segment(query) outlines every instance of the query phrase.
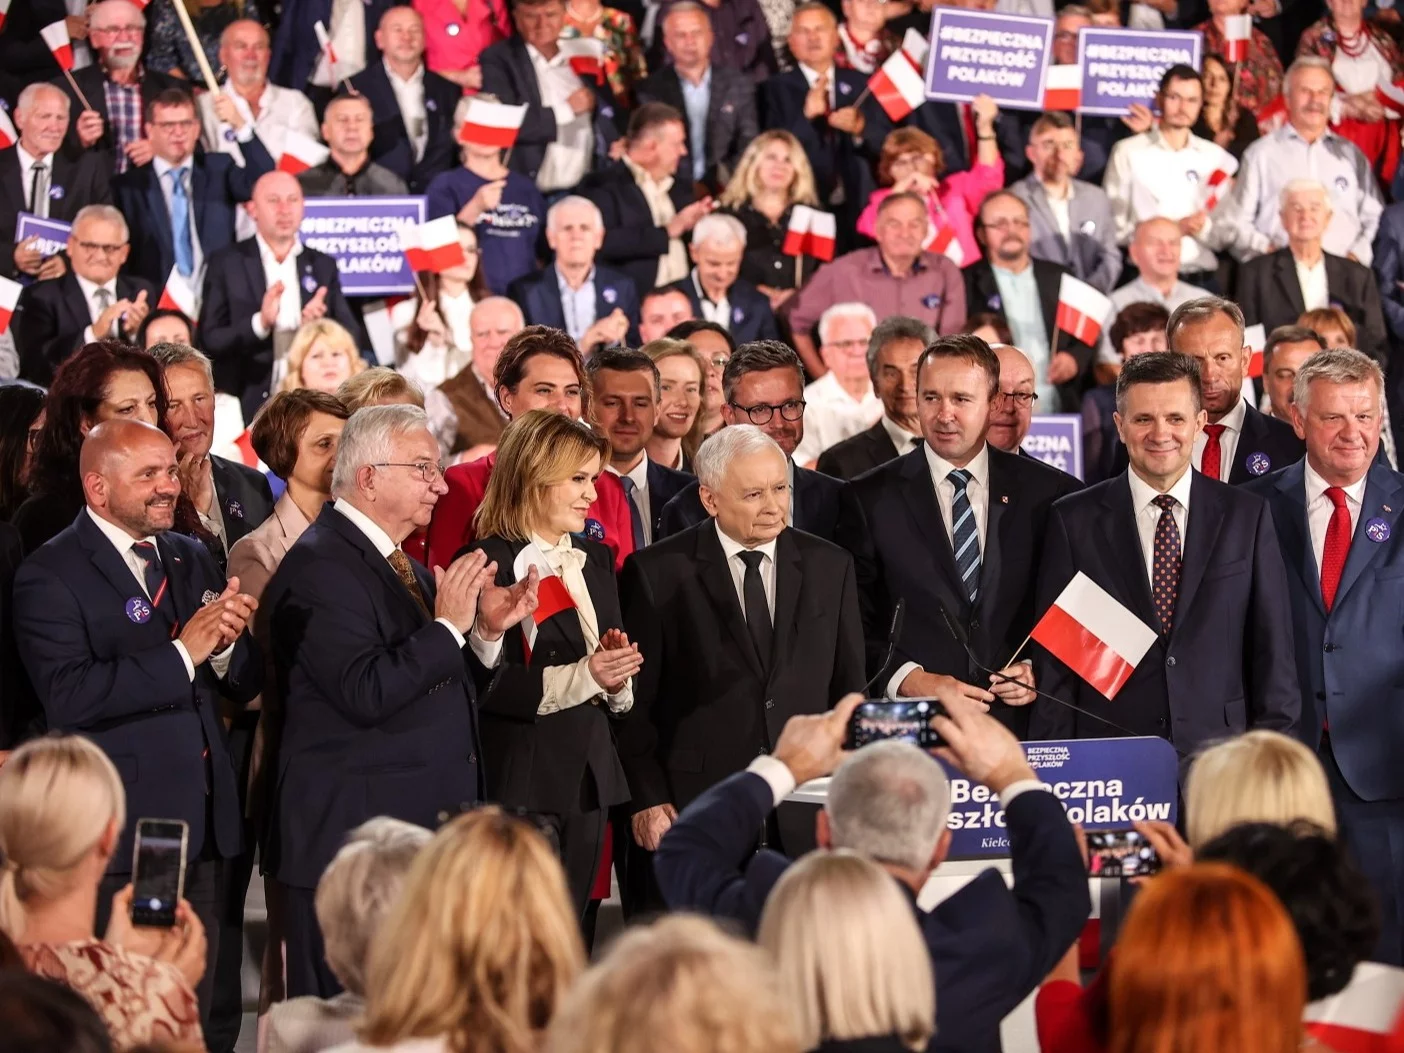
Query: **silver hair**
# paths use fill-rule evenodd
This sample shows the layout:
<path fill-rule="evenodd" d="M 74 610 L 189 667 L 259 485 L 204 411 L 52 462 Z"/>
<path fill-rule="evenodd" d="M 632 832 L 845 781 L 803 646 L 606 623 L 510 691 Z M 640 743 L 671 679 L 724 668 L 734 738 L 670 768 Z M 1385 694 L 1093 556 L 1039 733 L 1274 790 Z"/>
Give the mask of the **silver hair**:
<path fill-rule="evenodd" d="M 101 0 L 101 2 L 93 4 L 89 7 L 87 12 L 90 26 L 94 14 L 99 13 L 104 9 L 119 6 L 130 8 L 143 28 L 148 23 L 143 9 L 144 5 L 136 3 L 131 0 Z"/>
<path fill-rule="evenodd" d="M 1186 327 L 1205 323 L 1220 315 L 1228 317 L 1239 330 L 1240 346 L 1246 324 L 1242 309 L 1233 301 L 1218 296 L 1205 296 L 1185 302 L 1172 313 L 1166 327 L 1167 342 L 1170 350 L 1177 351 L 1175 340 L 1180 330 Z"/>
<path fill-rule="evenodd" d="M 722 428 L 704 441 L 694 458 L 693 466 L 701 486 L 715 492 L 722 487 L 730 467 L 735 458 L 771 449 L 784 459 L 784 453 L 777 443 L 758 427 L 748 424 L 738 424 Z"/>
<path fill-rule="evenodd" d="M 1380 365 L 1368 355 L 1358 350 L 1347 348 L 1338 348 L 1314 352 L 1297 371 L 1293 388 L 1293 402 L 1304 414 L 1308 405 L 1311 384 L 1318 380 L 1333 384 L 1343 384 L 1373 382 L 1376 386 L 1382 401 L 1384 397 L 1384 376 Z"/>
<path fill-rule="evenodd" d="M 525 326 L 525 319 L 520 307 L 516 302 L 504 296 L 488 296 L 473 304 L 469 317 L 471 323 L 472 316 L 481 309 L 491 306 L 510 306 L 516 313 L 519 327 Z"/>
<path fill-rule="evenodd" d="M 744 249 L 747 243 L 746 228 L 736 217 L 722 213 L 710 213 L 698 221 L 692 231 L 692 245 L 697 246 L 709 242 L 720 245 L 738 244 Z"/>
<path fill-rule="evenodd" d="M 548 231 L 554 229 L 558 214 L 568 208 L 577 207 L 583 207 L 589 210 L 593 217 L 596 229 L 603 229 L 603 219 L 601 211 L 595 203 L 580 195 L 567 195 L 551 205 L 546 214 L 546 227 Z"/>
<path fill-rule="evenodd" d="M 1328 188 L 1318 180 L 1310 179 L 1293 179 L 1285 184 L 1279 194 L 1279 209 L 1285 208 L 1291 196 L 1295 194 L 1313 192 L 1320 193 L 1329 208 L 1330 206 L 1330 196 Z"/>
<path fill-rule="evenodd" d="M 63 101 L 65 108 L 71 111 L 71 101 L 67 93 L 57 86 L 48 82 L 36 81 L 28 85 L 20 92 L 14 108 L 16 113 L 26 112 L 39 96 L 47 92 L 52 92 Z"/>
<path fill-rule="evenodd" d="M 667 19 L 676 13 L 698 13 L 708 18 L 710 26 L 710 16 L 706 8 L 695 0 L 680 0 L 680 2 L 673 4 L 663 14 L 659 22 L 660 28 L 666 27 Z"/>
<path fill-rule="evenodd" d="M 345 425 L 339 441 L 331 488 L 333 495 L 344 498 L 355 495 L 357 488 L 356 478 L 360 468 L 384 461 L 391 457 L 395 438 L 408 432 L 429 427 L 426 411 L 416 406 L 395 404 L 380 406 L 368 406 L 354 412 Z"/>
<path fill-rule="evenodd" d="M 93 204 L 82 207 L 76 214 L 72 222 L 72 230 L 76 230 L 79 225 L 86 221 L 93 220 L 115 224 L 121 232 L 120 237 L 123 243 L 128 242 L 130 235 L 129 228 L 125 217 L 122 212 L 113 206 L 104 204 Z"/>
<path fill-rule="evenodd" d="M 1313 55 L 1297 57 L 1289 66 L 1285 72 L 1283 83 L 1283 95 L 1289 90 L 1294 75 L 1303 70 L 1310 69 L 1317 69 L 1326 73 L 1334 79 L 1334 75 L 1330 61 L 1324 58 Z"/>
<path fill-rule="evenodd" d="M 177 366 L 196 366 L 203 371 L 213 391 L 214 385 L 211 360 L 204 354 L 191 346 L 176 342 L 160 342 L 148 349 L 150 354 L 167 370 Z"/>
<path fill-rule="evenodd" d="M 848 301 L 833 304 L 822 313 L 818 322 L 818 330 L 821 345 L 828 342 L 828 328 L 833 321 L 844 318 L 861 319 L 868 322 L 871 328 L 877 327 L 877 316 L 870 306 L 865 303 Z"/>
<path fill-rule="evenodd" d="M 950 785 L 942 766 L 926 753 L 908 742 L 882 741 L 858 749 L 838 768 L 830 783 L 825 809 L 829 819 L 834 848 L 848 848 L 876 861 L 919 872 L 928 866 L 946 826 L 951 804 Z"/>
<path fill-rule="evenodd" d="M 917 340 L 925 347 L 930 345 L 936 338 L 935 329 L 920 320 L 906 316 L 897 315 L 885 319 L 876 326 L 870 336 L 867 352 L 867 363 L 870 376 L 875 388 L 878 382 L 878 360 L 882 350 L 887 344 L 897 340 Z"/>

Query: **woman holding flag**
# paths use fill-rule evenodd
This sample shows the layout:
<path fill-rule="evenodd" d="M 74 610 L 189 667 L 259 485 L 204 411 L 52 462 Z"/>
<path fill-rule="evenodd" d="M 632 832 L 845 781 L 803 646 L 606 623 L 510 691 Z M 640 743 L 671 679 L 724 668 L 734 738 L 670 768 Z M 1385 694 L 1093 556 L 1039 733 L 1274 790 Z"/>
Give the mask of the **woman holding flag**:
<path fill-rule="evenodd" d="M 476 666 L 482 744 L 487 763 L 487 799 L 530 813 L 555 832 L 577 910 L 583 920 L 604 847 L 609 807 L 626 801 L 630 794 L 614 746 L 608 714 L 623 714 L 633 705 L 632 680 L 644 660 L 624 634 L 610 549 L 583 536 L 597 480 L 608 457 L 608 442 L 574 419 L 544 410 L 532 410 L 515 419 L 502 434 L 495 467 L 473 522 L 479 539 L 468 548 L 481 548 L 498 565 L 497 582 L 511 585 L 537 566 L 539 603 L 535 613 L 506 635 L 496 669 Z"/>

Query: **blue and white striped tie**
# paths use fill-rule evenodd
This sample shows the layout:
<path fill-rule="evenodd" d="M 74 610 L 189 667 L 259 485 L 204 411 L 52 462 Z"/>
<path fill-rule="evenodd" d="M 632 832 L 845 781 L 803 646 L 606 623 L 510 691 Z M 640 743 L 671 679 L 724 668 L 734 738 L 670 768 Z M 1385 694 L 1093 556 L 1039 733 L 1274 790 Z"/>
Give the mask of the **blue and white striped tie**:
<path fill-rule="evenodd" d="M 952 509 L 952 538 L 956 563 L 971 603 L 974 604 L 978 596 L 981 553 L 974 515 L 967 492 L 967 487 L 972 477 L 969 471 L 958 469 L 949 473 L 947 478 L 955 488 Z"/>

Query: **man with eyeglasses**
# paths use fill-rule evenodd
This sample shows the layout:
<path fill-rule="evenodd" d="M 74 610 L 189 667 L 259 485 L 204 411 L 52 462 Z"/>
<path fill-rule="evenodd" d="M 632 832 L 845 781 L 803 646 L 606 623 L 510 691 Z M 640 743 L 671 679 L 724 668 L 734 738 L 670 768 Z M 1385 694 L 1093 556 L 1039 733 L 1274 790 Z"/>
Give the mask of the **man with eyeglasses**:
<path fill-rule="evenodd" d="M 873 425 L 882 416 L 883 404 L 874 392 L 868 369 L 867 354 L 870 338 L 877 323 L 876 315 L 865 303 L 845 302 L 830 307 L 821 318 L 818 326 L 821 358 L 829 371 L 803 389 L 806 406 L 804 436 L 795 453 L 796 462 L 807 467 L 814 467 L 821 454 L 837 443 Z"/>
<path fill-rule="evenodd" d="M 1022 449 L 1022 442 L 1030 430 L 1034 409 L 1038 401 L 1033 368 L 1027 356 L 1019 348 L 1009 345 L 992 345 L 1000 366 L 999 389 L 992 401 L 986 438 L 991 445 L 1007 453 L 1027 456 Z"/>
<path fill-rule="evenodd" d="M 22 379 L 47 387 L 59 365 L 85 344 L 104 339 L 133 340 L 143 320 L 156 303 L 157 294 L 152 285 L 140 278 L 119 273 L 129 251 L 127 224 L 121 212 L 109 205 L 91 205 L 78 212 L 66 247 L 73 269 L 59 277 L 32 284 L 22 291 L 12 323 Z"/>

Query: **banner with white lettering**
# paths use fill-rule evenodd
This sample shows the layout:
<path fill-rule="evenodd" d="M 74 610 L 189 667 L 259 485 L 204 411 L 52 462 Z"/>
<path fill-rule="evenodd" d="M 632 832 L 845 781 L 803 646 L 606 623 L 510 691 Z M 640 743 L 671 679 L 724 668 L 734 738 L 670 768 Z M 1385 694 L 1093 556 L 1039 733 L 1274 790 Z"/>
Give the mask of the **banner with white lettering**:
<path fill-rule="evenodd" d="M 989 94 L 1002 108 L 1043 110 L 1043 83 L 1050 59 L 1054 24 L 1051 18 L 1009 15 L 939 6 L 934 9 L 926 67 L 926 95 L 929 100 L 968 101 L 981 94 Z"/>
<path fill-rule="evenodd" d="M 342 291 L 347 297 L 374 297 L 415 292 L 413 275 L 404 255 L 398 232 L 403 227 L 420 225 L 425 219 L 425 199 L 420 196 L 306 198 L 300 236 L 304 245 L 333 257 L 337 263 Z"/>
<path fill-rule="evenodd" d="M 39 238 L 36 244 L 41 256 L 46 259 L 65 250 L 71 231 L 71 224 L 62 221 L 39 217 L 25 212 L 17 213 L 17 222 L 14 239 L 17 245 L 33 237 Z"/>
<path fill-rule="evenodd" d="M 1149 32 L 1117 28 L 1083 27 L 1078 36 L 1079 61 L 1082 71 L 1080 111 L 1088 115 L 1124 116 L 1133 102 L 1151 107 L 1164 71 L 1173 65 L 1186 65 L 1200 70 L 1203 40 L 1201 32 L 1164 30 Z"/>
<path fill-rule="evenodd" d="M 1080 479 L 1084 478 L 1084 468 L 1082 438 L 1082 417 L 1078 414 L 1045 414 L 1034 416 L 1028 433 L 1022 443 L 1022 449 L 1027 454 Z"/>

